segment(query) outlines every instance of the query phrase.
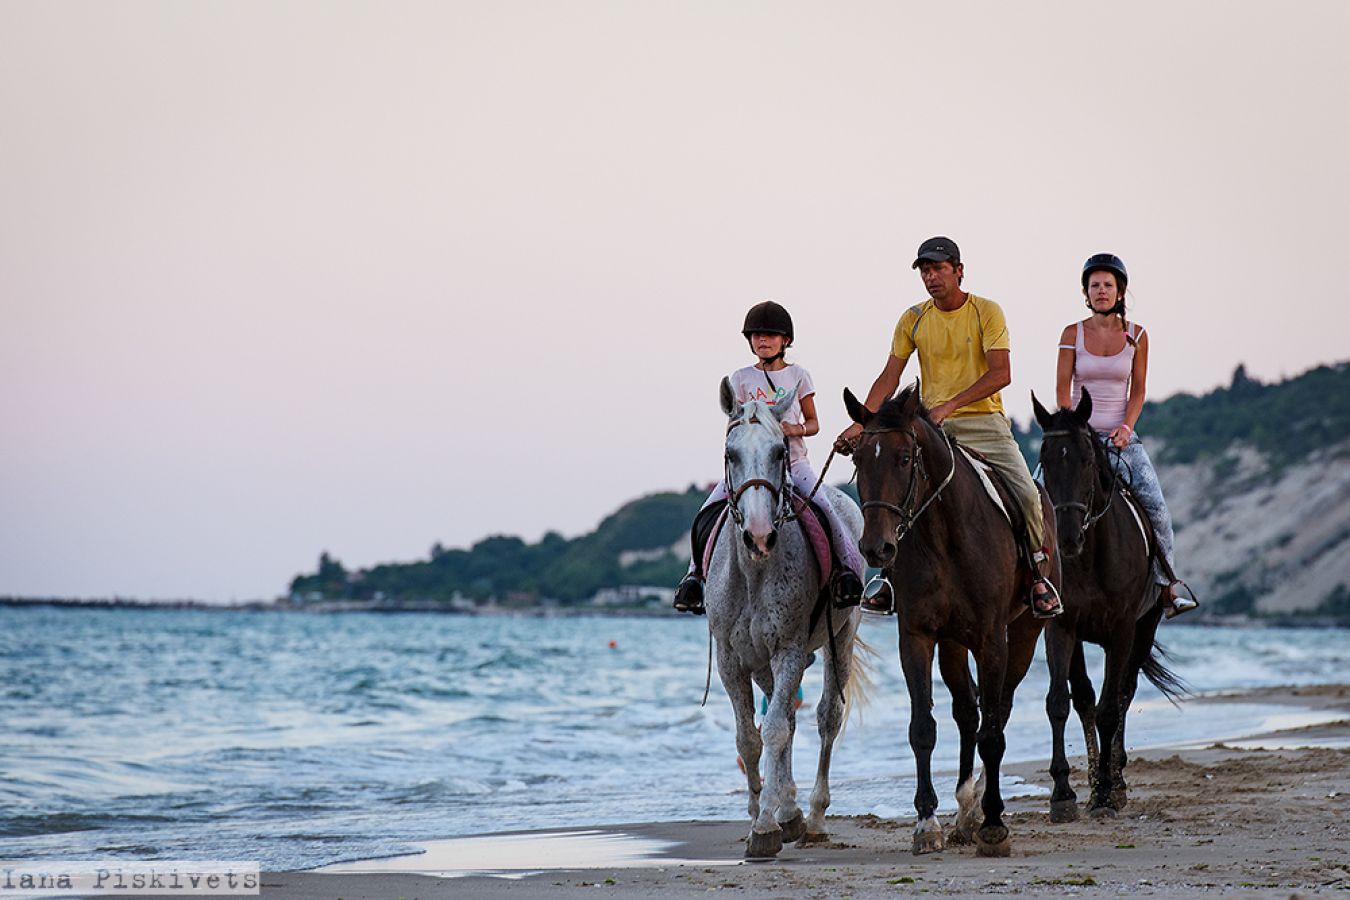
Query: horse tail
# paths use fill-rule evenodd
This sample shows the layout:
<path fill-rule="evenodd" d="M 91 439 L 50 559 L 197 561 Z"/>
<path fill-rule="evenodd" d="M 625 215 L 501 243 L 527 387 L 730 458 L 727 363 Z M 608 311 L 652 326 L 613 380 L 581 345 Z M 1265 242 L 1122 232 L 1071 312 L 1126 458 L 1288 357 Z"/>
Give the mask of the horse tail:
<path fill-rule="evenodd" d="M 870 701 L 875 689 L 874 673 L 880 657 L 876 650 L 864 640 L 855 628 L 851 651 L 852 657 L 849 678 L 844 690 L 844 716 L 838 738 L 842 738 L 847 728 L 851 713 L 856 708 L 859 712 L 859 718 L 861 722 L 861 711 Z"/>
<path fill-rule="evenodd" d="M 1141 667 L 1141 672 L 1148 681 L 1163 694 L 1174 705 L 1191 693 L 1190 688 L 1182 679 L 1165 664 L 1165 660 L 1170 660 L 1170 655 L 1162 645 L 1155 639 L 1150 650 Z"/>

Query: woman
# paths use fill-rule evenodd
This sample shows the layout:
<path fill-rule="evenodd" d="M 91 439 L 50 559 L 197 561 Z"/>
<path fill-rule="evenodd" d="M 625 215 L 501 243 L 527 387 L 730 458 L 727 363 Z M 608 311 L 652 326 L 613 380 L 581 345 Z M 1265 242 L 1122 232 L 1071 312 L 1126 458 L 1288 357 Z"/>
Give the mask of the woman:
<path fill-rule="evenodd" d="M 1149 342 L 1143 327 L 1127 321 L 1124 299 L 1128 278 L 1124 263 L 1114 254 L 1095 254 L 1084 263 L 1081 280 L 1085 301 L 1092 315 L 1063 329 L 1059 345 L 1055 399 L 1062 410 L 1076 407 L 1085 386 L 1093 399 L 1089 424 L 1121 453 L 1109 455 L 1115 468 L 1129 483 L 1132 491 L 1150 517 L 1166 570 L 1154 560 L 1154 578 L 1163 588 L 1162 600 L 1168 618 L 1197 607 L 1193 593 L 1174 575 L 1173 552 L 1174 534 L 1171 520 L 1155 470 L 1134 428 L 1145 402 Z"/>

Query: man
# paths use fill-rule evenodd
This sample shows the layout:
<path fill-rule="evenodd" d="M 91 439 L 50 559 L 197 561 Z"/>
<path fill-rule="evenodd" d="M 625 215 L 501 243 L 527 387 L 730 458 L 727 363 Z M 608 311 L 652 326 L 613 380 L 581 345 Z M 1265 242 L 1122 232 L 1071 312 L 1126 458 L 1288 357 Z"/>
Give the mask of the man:
<path fill-rule="evenodd" d="M 910 356 L 917 350 L 920 362 L 921 398 L 931 421 L 964 445 L 983 454 L 1005 479 L 1024 512 L 1028 542 L 1035 566 L 1030 607 L 1037 617 L 1054 617 L 1063 611 L 1056 591 L 1046 576 L 1049 556 L 1038 490 L 1016 443 L 1001 402 L 1000 390 L 1011 382 L 1009 337 L 1002 308 L 992 301 L 961 290 L 964 273 L 958 246 L 950 238 L 938 236 L 921 243 L 912 268 L 917 269 L 931 298 L 907 310 L 898 320 L 889 357 L 866 397 L 865 406 L 874 412 L 896 392 Z M 865 591 L 863 606 L 870 611 L 888 613 L 893 610 L 893 595 L 883 572 Z M 855 446 L 863 426 L 854 423 L 837 438 L 835 449 L 847 455 Z"/>

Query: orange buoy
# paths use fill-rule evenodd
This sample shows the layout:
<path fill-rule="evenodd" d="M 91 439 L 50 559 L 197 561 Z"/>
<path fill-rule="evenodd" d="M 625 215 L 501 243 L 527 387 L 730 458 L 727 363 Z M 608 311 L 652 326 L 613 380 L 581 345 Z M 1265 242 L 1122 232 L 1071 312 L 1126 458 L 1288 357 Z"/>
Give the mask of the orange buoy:
<path fill-rule="evenodd" d="M 617 641 L 614 639 L 610 639 L 608 642 L 608 647 L 611 649 L 617 649 Z"/>

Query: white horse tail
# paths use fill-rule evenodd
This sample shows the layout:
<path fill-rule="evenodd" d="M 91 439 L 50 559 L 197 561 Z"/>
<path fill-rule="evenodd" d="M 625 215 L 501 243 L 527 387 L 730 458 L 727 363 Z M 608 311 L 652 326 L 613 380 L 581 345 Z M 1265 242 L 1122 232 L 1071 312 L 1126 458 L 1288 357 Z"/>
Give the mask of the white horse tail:
<path fill-rule="evenodd" d="M 855 630 L 853 641 L 850 675 L 844 693 L 844 717 L 838 737 L 842 739 L 846 731 L 854 709 L 858 709 L 858 717 L 861 724 L 862 709 L 870 703 L 875 689 L 874 671 L 880 657 L 876 650 L 862 638 L 860 633 Z"/>

